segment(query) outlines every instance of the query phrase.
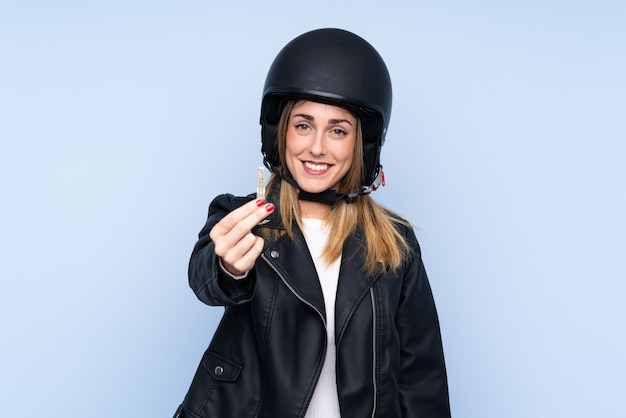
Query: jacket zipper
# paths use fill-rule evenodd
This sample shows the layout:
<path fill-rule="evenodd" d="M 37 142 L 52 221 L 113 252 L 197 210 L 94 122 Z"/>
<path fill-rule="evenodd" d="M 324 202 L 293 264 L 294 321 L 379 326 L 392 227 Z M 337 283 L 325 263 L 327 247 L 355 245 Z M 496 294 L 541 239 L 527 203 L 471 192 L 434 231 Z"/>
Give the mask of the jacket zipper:
<path fill-rule="evenodd" d="M 272 269 L 278 275 L 281 280 L 287 287 L 299 300 L 312 309 L 316 312 L 322 321 L 326 331 L 327 327 L 326 320 L 322 314 L 316 307 L 306 300 L 297 292 L 294 289 L 287 281 L 281 273 L 273 265 L 266 255 L 262 254 L 261 256 Z M 323 361 L 318 367 L 316 371 L 316 375 L 317 375 L 315 384 L 317 385 L 321 371 L 321 366 L 323 365 Z M 327 332 L 325 332 L 325 343 L 323 353 L 323 358 L 325 358 L 327 348 L 328 344 L 327 337 Z M 312 392 L 306 401 L 307 409 L 309 404 L 312 397 Z"/>
<path fill-rule="evenodd" d="M 276 273 L 280 278 L 281 280 L 296 297 L 302 302 L 313 309 L 319 316 L 323 323 L 326 329 L 326 321 L 324 317 L 320 311 L 313 305 L 302 297 L 301 297 L 299 293 L 295 291 L 291 285 L 287 281 L 281 273 L 275 268 L 267 257 L 263 253 L 261 256 Z"/>
<path fill-rule="evenodd" d="M 377 407 L 376 403 L 377 395 L 376 372 L 376 366 L 377 368 L 376 359 L 377 352 L 376 349 L 376 332 L 377 316 L 375 300 L 374 289 L 372 286 L 370 290 L 373 317 L 372 321 L 373 331 L 372 339 L 373 345 L 373 357 L 372 379 L 374 395 L 373 398 L 373 403 L 372 418 L 376 417 L 375 416 Z"/>

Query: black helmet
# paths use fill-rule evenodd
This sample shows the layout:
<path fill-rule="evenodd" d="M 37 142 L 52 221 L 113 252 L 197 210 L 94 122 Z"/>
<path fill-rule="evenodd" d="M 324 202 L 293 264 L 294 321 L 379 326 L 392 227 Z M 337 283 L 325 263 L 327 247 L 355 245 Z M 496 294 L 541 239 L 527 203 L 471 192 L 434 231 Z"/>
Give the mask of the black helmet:
<path fill-rule="evenodd" d="M 318 29 L 299 36 L 287 44 L 275 58 L 268 72 L 264 88 L 260 122 L 262 126 L 262 151 L 265 164 L 274 172 L 280 166 L 277 140 L 278 124 L 286 102 L 292 99 L 306 99 L 345 107 L 355 112 L 361 122 L 363 137 L 365 176 L 361 193 L 377 188 L 381 180 L 380 153 L 390 119 L 392 103 L 392 90 L 390 77 L 386 66 L 380 55 L 367 41 L 348 31 L 337 29 Z"/>

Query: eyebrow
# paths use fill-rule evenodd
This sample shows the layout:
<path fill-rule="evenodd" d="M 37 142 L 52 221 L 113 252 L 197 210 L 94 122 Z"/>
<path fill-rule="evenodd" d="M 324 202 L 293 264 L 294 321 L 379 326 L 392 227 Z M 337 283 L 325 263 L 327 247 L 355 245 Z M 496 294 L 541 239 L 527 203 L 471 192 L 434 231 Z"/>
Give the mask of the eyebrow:
<path fill-rule="evenodd" d="M 328 124 L 332 124 L 347 123 L 351 126 L 352 126 L 352 122 L 348 120 L 344 119 L 330 119 Z M 301 114 L 296 114 L 292 116 L 295 117 L 301 117 L 309 121 L 314 121 L 314 117 L 310 115 L 299 113 Z"/>

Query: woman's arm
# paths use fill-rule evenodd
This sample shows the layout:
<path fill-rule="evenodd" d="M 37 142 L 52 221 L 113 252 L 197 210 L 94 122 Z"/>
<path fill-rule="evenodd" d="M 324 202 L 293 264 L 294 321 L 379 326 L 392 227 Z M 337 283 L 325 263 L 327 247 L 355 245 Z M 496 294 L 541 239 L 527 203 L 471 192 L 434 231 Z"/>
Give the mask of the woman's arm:
<path fill-rule="evenodd" d="M 407 241 L 413 251 L 412 258 L 404 270 L 403 287 L 396 318 L 396 322 L 401 342 L 401 367 L 398 381 L 401 400 L 402 417 L 443 418 L 450 417 L 450 410 L 447 379 L 438 317 L 430 286 L 422 260 L 419 245 L 412 229 L 407 228 Z"/>
<path fill-rule="evenodd" d="M 254 196 L 242 197 L 235 197 L 229 194 L 217 196 L 210 205 L 207 222 L 199 234 L 199 238 L 193 250 L 190 261 L 188 274 L 190 286 L 201 301 L 210 305 L 227 305 L 244 303 L 250 300 L 254 291 L 255 275 L 253 269 L 254 262 L 263 247 L 263 239 L 252 234 L 251 229 L 270 213 L 272 208 L 265 207 L 264 203 L 252 202 Z M 245 278 L 236 279 L 232 276 L 249 271 Z M 225 267 L 229 269 L 231 275 L 225 271 Z"/>

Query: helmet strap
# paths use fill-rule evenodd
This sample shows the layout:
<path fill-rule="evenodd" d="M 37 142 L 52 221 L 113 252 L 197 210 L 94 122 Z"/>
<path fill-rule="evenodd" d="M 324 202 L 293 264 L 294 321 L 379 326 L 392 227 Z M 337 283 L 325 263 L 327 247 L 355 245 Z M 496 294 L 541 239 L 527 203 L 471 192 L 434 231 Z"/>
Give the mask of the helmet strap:
<path fill-rule="evenodd" d="M 300 189 L 298 195 L 299 200 L 309 201 L 314 202 L 326 204 L 334 207 L 339 199 L 339 194 L 334 190 L 328 190 L 318 193 L 310 193 Z"/>

